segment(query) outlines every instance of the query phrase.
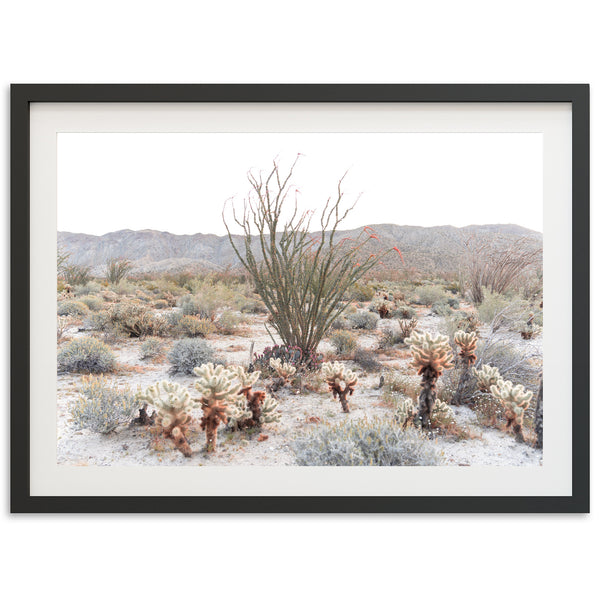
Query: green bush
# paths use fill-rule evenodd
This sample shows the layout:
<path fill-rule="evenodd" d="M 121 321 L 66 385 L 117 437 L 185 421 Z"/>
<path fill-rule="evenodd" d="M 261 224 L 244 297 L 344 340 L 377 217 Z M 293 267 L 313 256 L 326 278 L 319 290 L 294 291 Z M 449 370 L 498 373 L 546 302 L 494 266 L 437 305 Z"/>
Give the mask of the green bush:
<path fill-rule="evenodd" d="M 159 316 L 155 316 L 146 306 L 133 302 L 120 302 L 109 307 L 108 316 L 113 328 L 121 332 L 130 337 L 142 337 L 156 335 L 166 335 L 167 331 L 167 322 Z"/>
<path fill-rule="evenodd" d="M 230 310 L 225 310 L 216 321 L 216 326 L 220 333 L 227 335 L 233 334 L 237 331 L 239 327 L 242 322 L 242 318 L 237 314 Z"/>
<path fill-rule="evenodd" d="M 317 427 L 307 435 L 296 439 L 291 445 L 296 456 L 297 464 L 304 466 L 431 466 L 443 464 L 442 454 L 435 445 L 422 433 L 413 429 L 402 430 L 395 421 L 387 419 L 359 419 L 335 425 L 325 425 Z"/>
<path fill-rule="evenodd" d="M 186 337 L 194 338 L 199 337 L 203 338 L 215 331 L 215 326 L 209 319 L 200 319 L 191 315 L 182 315 L 178 322 L 178 331 Z"/>
<path fill-rule="evenodd" d="M 209 362 L 216 363 L 214 355 L 214 350 L 204 340 L 192 338 L 179 340 L 175 342 L 171 350 L 167 356 L 172 366 L 170 370 L 171 374 L 192 374 L 194 368 Z"/>
<path fill-rule="evenodd" d="M 139 403 L 135 398 L 135 394 L 128 388 L 119 388 L 109 382 L 102 376 L 84 378 L 80 390 L 80 397 L 70 405 L 70 410 L 73 426 L 76 430 L 87 429 L 99 433 L 108 434 L 122 424 L 128 423 L 134 418 L 139 407 Z"/>
<path fill-rule="evenodd" d="M 425 285 L 419 288 L 417 298 L 417 303 L 423 305 L 432 305 L 437 302 L 446 301 L 446 294 L 444 290 L 441 286 L 435 285 Z"/>
<path fill-rule="evenodd" d="M 57 303 L 57 314 L 60 316 L 81 316 L 86 315 L 89 311 L 88 306 L 82 302 L 74 300 L 64 300 Z"/>
<path fill-rule="evenodd" d="M 357 340 L 355 335 L 348 331 L 341 330 L 335 332 L 329 336 L 329 340 L 338 355 L 343 356 L 348 356 L 357 348 Z"/>
<path fill-rule="evenodd" d="M 409 320 L 415 317 L 417 313 L 414 308 L 404 305 L 400 306 L 392 312 L 392 317 L 398 319 Z"/>
<path fill-rule="evenodd" d="M 357 329 L 372 330 L 376 329 L 377 325 L 379 319 L 377 315 L 365 310 L 360 310 L 353 314 L 348 314 L 348 319 L 350 322 L 353 329 Z"/>
<path fill-rule="evenodd" d="M 437 315 L 442 316 L 446 316 L 452 314 L 452 310 L 448 303 L 444 301 L 436 302 L 432 305 L 432 312 Z"/>
<path fill-rule="evenodd" d="M 160 338 L 154 337 L 146 337 L 140 345 L 140 359 L 145 360 L 152 359 L 156 358 L 162 354 L 164 349 L 164 342 Z"/>
<path fill-rule="evenodd" d="M 57 358 L 58 366 L 61 371 L 98 374 L 113 371 L 116 363 L 115 356 L 109 347 L 100 341 L 93 338 L 85 337 L 73 340 L 60 350 Z"/>
<path fill-rule="evenodd" d="M 347 293 L 348 298 L 352 301 L 365 302 L 370 302 L 373 298 L 375 294 L 375 290 L 371 285 L 363 283 L 357 282 L 350 287 Z"/>
<path fill-rule="evenodd" d="M 90 295 L 88 296 L 83 296 L 79 298 L 79 301 L 83 303 L 92 311 L 97 311 L 101 310 L 104 304 L 103 300 L 96 296 Z"/>

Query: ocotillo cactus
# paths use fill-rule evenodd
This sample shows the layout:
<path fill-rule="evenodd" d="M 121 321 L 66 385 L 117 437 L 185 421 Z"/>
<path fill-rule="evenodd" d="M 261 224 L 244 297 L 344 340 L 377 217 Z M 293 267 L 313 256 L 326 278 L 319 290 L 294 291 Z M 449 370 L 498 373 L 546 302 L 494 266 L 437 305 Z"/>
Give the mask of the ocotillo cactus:
<path fill-rule="evenodd" d="M 207 452 L 215 451 L 217 431 L 220 422 L 227 424 L 229 410 L 234 406 L 241 388 L 237 380 L 236 374 L 221 365 L 216 366 L 211 363 L 207 363 L 194 369 L 194 373 L 199 379 L 195 384 L 196 389 L 201 393 L 200 404 L 203 412 L 203 416 L 200 423 L 202 429 L 206 430 Z"/>
<path fill-rule="evenodd" d="M 475 332 L 468 333 L 464 331 L 457 331 L 454 337 L 455 342 L 459 348 L 459 364 L 461 368 L 461 372 L 455 393 L 452 402 L 453 404 L 457 405 L 461 403 L 465 394 L 465 389 L 469 380 L 469 369 L 475 362 L 477 358 L 475 354 L 477 343 L 477 336 Z"/>
<path fill-rule="evenodd" d="M 395 417 L 402 427 L 405 428 L 413 422 L 415 417 L 417 413 L 416 406 L 410 398 L 408 398 L 404 400 L 404 402 L 400 403 L 395 414 Z"/>
<path fill-rule="evenodd" d="M 333 394 L 334 399 L 338 397 L 342 407 L 343 412 L 349 413 L 349 409 L 347 397 L 353 394 L 358 379 L 356 374 L 340 362 L 324 363 L 322 369 L 322 374 L 325 380 Z"/>
<path fill-rule="evenodd" d="M 271 358 L 269 362 L 270 366 L 276 371 L 277 375 L 281 378 L 287 383 L 289 383 L 290 379 L 296 372 L 296 367 L 295 367 L 279 358 L 275 359 Z"/>
<path fill-rule="evenodd" d="M 166 381 L 162 381 L 150 387 L 144 392 L 138 394 L 137 398 L 154 406 L 158 411 L 156 422 L 161 428 L 164 436 L 173 440 L 177 448 L 187 457 L 191 456 L 192 451 L 186 436 L 192 418 L 190 412 L 196 405 L 187 390 L 179 384 Z"/>
<path fill-rule="evenodd" d="M 498 368 L 485 364 L 480 370 L 474 368 L 473 372 L 476 378 L 479 390 L 486 393 L 490 393 L 491 387 L 492 385 L 496 385 L 503 380 L 498 369 Z"/>
<path fill-rule="evenodd" d="M 429 333 L 421 334 L 415 332 L 405 341 L 410 347 L 413 357 L 412 365 L 417 369 L 418 374 L 422 376 L 422 388 L 419 398 L 419 406 L 418 419 L 423 427 L 430 427 L 432 411 L 434 407 L 436 398 L 436 384 L 444 369 L 452 367 L 452 350 L 449 344 L 447 336 L 437 335 L 433 336 Z"/>
<path fill-rule="evenodd" d="M 517 441 L 523 442 L 522 429 L 524 414 L 530 403 L 534 392 L 526 390 L 521 384 L 515 385 L 509 381 L 504 380 L 495 385 L 491 385 L 491 392 L 494 397 L 502 402 L 504 408 L 507 421 L 507 429 L 513 428 Z"/>

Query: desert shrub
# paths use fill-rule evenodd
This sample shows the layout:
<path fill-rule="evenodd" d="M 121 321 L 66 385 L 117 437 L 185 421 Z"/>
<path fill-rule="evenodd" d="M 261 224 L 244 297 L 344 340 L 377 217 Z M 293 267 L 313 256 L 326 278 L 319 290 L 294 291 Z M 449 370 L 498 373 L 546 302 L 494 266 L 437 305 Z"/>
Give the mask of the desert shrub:
<path fill-rule="evenodd" d="M 384 329 L 382 336 L 380 337 L 378 347 L 381 349 L 385 349 L 394 347 L 394 346 L 403 342 L 405 336 L 404 336 L 398 331 L 391 327 L 387 327 L 389 328 Z"/>
<path fill-rule="evenodd" d="M 504 408 L 502 402 L 490 393 L 482 392 L 475 393 L 473 400 L 473 408 L 475 412 L 478 423 L 483 426 L 493 427 L 502 422 L 504 414 Z"/>
<path fill-rule="evenodd" d="M 163 319 L 154 315 L 146 306 L 132 302 L 121 302 L 110 306 L 108 310 L 108 317 L 113 328 L 122 332 L 129 337 L 142 337 L 154 335 L 166 335 L 167 331 L 167 322 Z"/>
<path fill-rule="evenodd" d="M 91 267 L 79 265 L 67 265 L 62 268 L 62 274 L 67 283 L 72 286 L 87 284 L 91 278 Z"/>
<path fill-rule="evenodd" d="M 510 302 L 508 298 L 502 294 L 486 292 L 483 300 L 477 309 L 479 317 L 482 322 L 489 324 L 499 312 L 503 310 L 508 306 Z"/>
<path fill-rule="evenodd" d="M 340 315 L 333 321 L 331 326 L 331 330 L 336 331 L 342 330 L 346 330 L 351 328 L 351 324 L 348 318 L 347 318 L 342 315 Z"/>
<path fill-rule="evenodd" d="M 82 302 L 74 300 L 64 300 L 57 303 L 57 314 L 60 316 L 81 316 L 86 315 L 89 311 L 88 306 Z"/>
<path fill-rule="evenodd" d="M 317 427 L 308 434 L 293 441 L 292 446 L 298 464 L 304 466 L 430 466 L 442 464 L 444 459 L 436 446 L 421 433 L 413 429 L 402 430 L 395 421 L 383 419 L 361 419 L 334 425 L 325 425 Z"/>
<path fill-rule="evenodd" d="M 153 307 L 156 309 L 164 309 L 169 308 L 169 304 L 167 300 L 163 299 L 159 299 L 154 302 Z"/>
<path fill-rule="evenodd" d="M 412 398 L 416 398 L 420 390 L 420 382 L 413 377 L 394 371 L 386 371 L 384 374 L 384 392 L 390 393 L 391 395 L 398 394 Z"/>
<path fill-rule="evenodd" d="M 215 326 L 213 322 L 207 319 L 200 319 L 191 315 L 182 315 L 178 322 L 178 330 L 183 336 L 192 338 L 195 337 L 201 337 L 203 338 L 215 331 Z"/>
<path fill-rule="evenodd" d="M 97 296 L 89 295 L 91 296 L 83 296 L 79 298 L 79 301 L 83 303 L 92 311 L 97 311 L 101 310 L 104 304 L 103 300 Z"/>
<path fill-rule="evenodd" d="M 184 315 L 191 315 L 206 319 L 215 320 L 218 311 L 228 304 L 224 294 L 219 294 L 217 290 L 206 288 L 200 294 L 183 296 L 176 302 Z"/>
<path fill-rule="evenodd" d="M 250 367 L 249 371 L 259 370 L 266 375 L 271 375 L 274 371 L 270 365 L 271 359 L 278 359 L 295 367 L 299 371 L 314 371 L 320 369 L 323 363 L 323 359 L 322 355 L 312 352 L 306 355 L 302 351 L 299 347 L 286 345 L 275 345 L 270 347 L 266 347 L 261 354 L 255 353 L 253 361 Z"/>
<path fill-rule="evenodd" d="M 450 297 L 446 298 L 447 303 L 450 307 L 454 309 L 458 309 L 460 307 L 460 303 L 458 299 L 454 297 Z"/>
<path fill-rule="evenodd" d="M 69 328 L 73 326 L 73 320 L 67 316 L 57 316 L 57 343 L 62 339 Z"/>
<path fill-rule="evenodd" d="M 348 331 L 340 330 L 330 335 L 329 340 L 338 355 L 343 356 L 349 355 L 357 348 L 357 340 L 355 335 Z"/>
<path fill-rule="evenodd" d="M 416 311 L 411 307 L 404 305 L 399 307 L 392 312 L 392 317 L 399 319 L 408 320 L 413 319 L 416 315 Z"/>
<path fill-rule="evenodd" d="M 168 359 L 172 366 L 170 370 L 171 374 L 192 374 L 195 367 L 211 362 L 215 364 L 214 349 L 205 341 L 200 339 L 186 338 L 175 342 L 171 350 L 168 355 Z"/>
<path fill-rule="evenodd" d="M 467 333 L 474 333 L 479 334 L 479 329 L 481 323 L 475 313 L 468 313 L 461 311 L 453 315 L 446 316 L 442 329 L 444 334 L 448 336 L 452 342 L 454 339 L 454 335 L 459 331 L 464 331 Z"/>
<path fill-rule="evenodd" d="M 164 342 L 160 338 L 154 337 L 147 337 L 141 342 L 140 347 L 140 359 L 145 360 L 154 359 L 162 355 L 164 350 Z"/>
<path fill-rule="evenodd" d="M 112 329 L 112 323 L 109 314 L 107 310 L 102 310 L 90 314 L 84 319 L 84 324 L 86 328 L 101 332 L 106 332 Z"/>
<path fill-rule="evenodd" d="M 168 327 L 173 330 L 177 330 L 179 328 L 179 324 L 184 315 L 180 310 L 176 309 L 166 313 L 165 318 Z"/>
<path fill-rule="evenodd" d="M 348 290 L 347 295 L 350 301 L 364 302 L 368 302 L 372 300 L 375 294 L 375 290 L 371 285 L 363 283 L 357 282 L 351 286 Z"/>
<path fill-rule="evenodd" d="M 133 268 L 133 266 L 130 260 L 123 258 L 111 258 L 107 260 L 104 273 L 107 281 L 112 284 L 118 284 L 130 273 Z"/>
<path fill-rule="evenodd" d="M 57 357 L 58 367 L 60 371 L 98 374 L 112 371 L 114 369 L 116 362 L 115 356 L 109 347 L 102 342 L 93 338 L 86 337 L 73 340 L 60 350 Z"/>
<path fill-rule="evenodd" d="M 96 281 L 91 280 L 86 283 L 79 285 L 75 285 L 73 288 L 73 292 L 75 296 L 87 296 L 99 293 L 102 289 L 101 284 Z"/>
<path fill-rule="evenodd" d="M 264 314 L 268 313 L 267 308 L 261 300 L 257 298 L 246 298 L 239 307 L 239 309 L 242 313 L 257 314 Z"/>
<path fill-rule="evenodd" d="M 83 377 L 79 398 L 70 404 L 70 410 L 73 426 L 76 430 L 87 429 L 98 433 L 107 434 L 120 425 L 130 422 L 134 417 L 139 407 L 139 403 L 136 399 L 134 394 L 128 387 L 120 388 L 109 382 L 102 376 L 92 377 Z"/>
<path fill-rule="evenodd" d="M 378 321 L 378 316 L 368 311 L 364 310 L 360 310 L 355 313 L 348 315 L 348 319 L 350 322 L 353 329 L 373 330 L 376 329 Z"/>
<path fill-rule="evenodd" d="M 180 297 L 177 301 L 177 305 L 180 309 L 183 315 L 198 315 L 200 311 L 200 306 L 197 300 L 190 295 Z"/>
<path fill-rule="evenodd" d="M 424 285 L 419 288 L 417 295 L 416 302 L 422 305 L 432 305 L 438 302 L 445 302 L 446 296 L 444 289 L 440 286 L 436 285 Z"/>
<path fill-rule="evenodd" d="M 357 347 L 352 357 L 352 360 L 367 372 L 372 372 L 379 371 L 382 367 L 381 362 L 377 359 L 376 355 L 373 351 L 363 347 Z"/>
<path fill-rule="evenodd" d="M 448 303 L 444 301 L 435 302 L 432 306 L 432 312 L 437 315 L 442 316 L 446 316 L 452 314 L 452 310 Z"/>
<path fill-rule="evenodd" d="M 230 310 L 225 310 L 219 317 L 216 322 L 217 327 L 220 333 L 227 335 L 233 334 L 237 331 L 239 327 L 242 322 L 241 316 Z"/>

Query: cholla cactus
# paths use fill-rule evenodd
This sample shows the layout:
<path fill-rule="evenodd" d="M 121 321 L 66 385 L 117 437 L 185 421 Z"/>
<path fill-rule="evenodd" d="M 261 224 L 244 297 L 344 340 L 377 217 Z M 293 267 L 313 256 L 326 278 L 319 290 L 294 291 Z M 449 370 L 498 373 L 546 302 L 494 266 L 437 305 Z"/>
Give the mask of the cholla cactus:
<path fill-rule="evenodd" d="M 178 384 L 166 381 L 161 381 L 150 387 L 144 392 L 140 392 L 137 396 L 138 399 L 154 406 L 158 412 L 156 419 L 157 424 L 161 427 L 164 437 L 172 439 L 179 450 L 187 457 L 191 456 L 192 451 L 186 436 L 192 418 L 190 414 L 196 403 L 185 388 Z"/>
<path fill-rule="evenodd" d="M 260 425 L 275 422 L 279 422 L 281 418 L 281 413 L 277 411 L 278 406 L 278 402 L 274 398 L 270 396 L 266 396 L 262 404 L 262 408 L 260 418 Z"/>
<path fill-rule="evenodd" d="M 503 380 L 491 386 L 491 392 L 494 397 L 502 402 L 504 408 L 507 421 L 507 428 L 513 428 L 517 441 L 523 442 L 522 427 L 525 410 L 529 407 L 533 392 L 527 390 L 520 384 L 516 385 L 509 381 Z"/>
<path fill-rule="evenodd" d="M 289 382 L 291 377 L 296 373 L 296 368 L 289 363 L 283 362 L 281 358 L 271 358 L 269 362 L 270 366 L 276 371 L 277 375 L 281 378 L 287 383 Z"/>
<path fill-rule="evenodd" d="M 492 385 L 496 385 L 503 381 L 498 368 L 486 364 L 479 370 L 474 368 L 473 372 L 476 378 L 479 390 L 483 392 L 489 393 Z"/>
<path fill-rule="evenodd" d="M 241 389 L 239 394 L 243 394 L 246 400 L 244 412 L 231 418 L 229 423 L 234 429 L 238 429 L 250 427 L 259 427 L 264 423 L 272 421 L 265 420 L 264 415 L 266 394 L 264 391 L 252 391 L 252 386 L 259 378 L 260 372 L 249 373 L 241 366 L 230 368 L 236 375 L 241 385 Z M 273 400 L 269 405 L 269 410 L 271 410 Z M 236 406 L 240 403 L 236 402 Z"/>
<path fill-rule="evenodd" d="M 207 452 L 215 451 L 217 431 L 220 422 L 227 424 L 229 412 L 235 405 L 241 386 L 236 382 L 237 374 L 221 365 L 216 366 L 212 363 L 207 363 L 199 367 L 194 368 L 194 373 L 199 379 L 195 384 L 196 389 L 201 393 L 200 404 L 203 412 L 203 416 L 200 423 L 202 429 L 206 430 Z"/>
<path fill-rule="evenodd" d="M 412 364 L 417 370 L 418 374 L 422 376 L 422 390 L 419 396 L 419 409 L 418 418 L 424 427 L 430 427 L 432 411 L 435 405 L 437 380 L 441 375 L 443 370 L 452 366 L 452 350 L 448 342 L 448 336 L 437 335 L 433 336 L 429 333 L 421 334 L 414 331 L 411 336 L 404 341 L 409 345 L 414 358 Z"/>
<path fill-rule="evenodd" d="M 477 334 L 474 332 L 457 331 L 454 337 L 455 342 L 459 348 L 459 356 L 458 367 L 460 364 L 461 370 L 455 394 L 451 403 L 457 405 L 461 404 L 464 398 L 466 389 L 470 376 L 470 367 L 475 363 L 476 359 L 475 351 L 477 346 Z"/>
<path fill-rule="evenodd" d="M 349 413 L 347 396 L 353 394 L 358 379 L 356 374 L 351 370 L 338 361 L 331 363 L 324 363 L 322 367 L 322 373 L 325 380 L 333 394 L 333 398 L 339 397 L 343 412 Z"/>
<path fill-rule="evenodd" d="M 434 427 L 441 427 L 455 423 L 455 417 L 454 412 L 448 403 L 440 401 L 437 397 L 431 413 L 431 421 Z"/>
<path fill-rule="evenodd" d="M 457 331 L 454 337 L 455 343 L 459 346 L 460 350 L 459 355 L 464 366 L 469 367 L 475 363 L 476 359 L 475 351 L 477 346 L 477 336 L 475 332 L 468 333 L 464 331 Z"/>
<path fill-rule="evenodd" d="M 228 419 L 227 424 L 231 429 L 236 430 L 245 427 L 248 422 L 252 420 L 252 413 L 248 407 L 245 397 L 239 397 L 233 404 L 229 406 L 227 411 Z"/>
<path fill-rule="evenodd" d="M 372 305 L 375 310 L 379 315 L 381 319 L 385 319 L 390 317 L 391 313 L 394 308 L 394 304 L 387 299 L 382 297 L 383 298 L 378 298 L 373 301 Z"/>
<path fill-rule="evenodd" d="M 416 406 L 410 398 L 407 398 L 399 405 L 395 414 L 395 417 L 402 427 L 405 428 L 414 422 L 414 419 L 417 414 Z"/>
<path fill-rule="evenodd" d="M 244 367 L 239 365 L 237 366 L 230 367 L 230 370 L 235 373 L 240 384 L 241 388 L 240 393 L 246 395 L 249 390 L 251 390 L 252 386 L 256 383 L 260 376 L 260 371 L 256 371 L 249 374 Z"/>

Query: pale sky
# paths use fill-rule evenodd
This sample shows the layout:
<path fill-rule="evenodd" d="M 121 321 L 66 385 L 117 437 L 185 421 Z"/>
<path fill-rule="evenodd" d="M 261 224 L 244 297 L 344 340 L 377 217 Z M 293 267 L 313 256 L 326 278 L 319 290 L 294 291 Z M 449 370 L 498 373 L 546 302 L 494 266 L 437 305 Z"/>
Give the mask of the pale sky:
<path fill-rule="evenodd" d="M 301 209 L 318 209 L 336 190 L 338 179 L 348 170 L 343 188 L 348 205 L 360 196 L 355 209 L 344 223 L 343 229 L 383 223 L 426 226 L 513 223 L 542 232 L 542 135 L 533 133 L 107 133 L 59 133 L 58 138 L 58 230 L 99 235 L 122 229 L 153 229 L 179 234 L 208 233 L 225 234 L 221 215 L 224 204 L 230 197 L 240 207 L 250 190 L 246 175 L 250 169 L 269 170 L 276 156 L 284 171 L 298 154 L 302 154 L 292 178 L 293 187 L 299 189 L 298 201 Z"/>

